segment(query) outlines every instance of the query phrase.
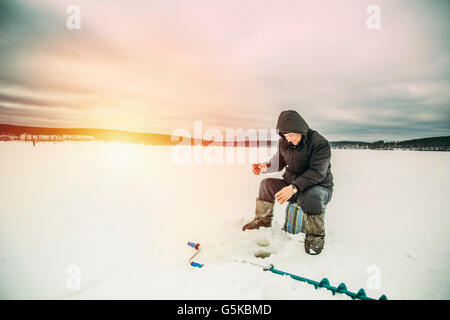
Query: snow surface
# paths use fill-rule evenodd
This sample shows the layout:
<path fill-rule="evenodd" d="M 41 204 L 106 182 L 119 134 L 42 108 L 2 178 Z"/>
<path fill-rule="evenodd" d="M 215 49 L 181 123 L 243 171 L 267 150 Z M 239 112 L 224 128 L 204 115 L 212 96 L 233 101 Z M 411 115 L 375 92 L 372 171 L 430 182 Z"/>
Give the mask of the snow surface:
<path fill-rule="evenodd" d="M 257 176 L 252 175 L 250 164 L 176 165 L 171 159 L 171 147 L 132 145 L 118 143 L 78 142 L 46 143 L 0 142 L 0 299 L 334 299 L 351 299 L 344 295 L 333 295 L 325 289 L 316 290 L 310 285 L 268 272 L 241 259 L 263 265 L 274 264 L 277 269 L 319 281 L 326 276 L 334 287 L 344 281 L 349 290 L 355 292 L 363 287 L 369 297 L 378 298 L 385 293 L 389 299 L 450 299 L 449 201 L 450 181 L 449 164 L 450 152 L 332 150 L 332 170 L 335 180 L 333 199 L 327 207 L 325 249 L 319 256 L 309 256 L 303 250 L 303 235 L 290 235 L 280 230 L 283 223 L 285 205 L 276 204 L 274 226 L 270 229 L 241 232 L 241 226 L 252 218 L 260 181 L 267 177 L 280 177 L 281 173 Z M 202 269 L 190 267 L 187 262 L 195 250 L 187 245 L 188 241 L 200 242 L 202 250 L 195 260 L 204 264 Z M 81 285 L 79 289 L 67 285 L 73 278 L 71 266 L 79 268 Z M 260 249 L 272 254 L 263 260 L 254 256 Z M 268 241 L 269 247 L 257 246 Z"/>

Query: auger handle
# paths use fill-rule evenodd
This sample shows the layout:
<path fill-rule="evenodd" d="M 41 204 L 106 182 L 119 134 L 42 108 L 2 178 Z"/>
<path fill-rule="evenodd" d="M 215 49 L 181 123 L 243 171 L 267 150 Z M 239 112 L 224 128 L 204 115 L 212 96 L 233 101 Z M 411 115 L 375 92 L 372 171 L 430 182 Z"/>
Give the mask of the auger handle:
<path fill-rule="evenodd" d="M 199 243 L 189 242 L 187 244 L 192 247 L 196 249 L 197 250 L 199 249 L 200 245 Z"/>
<path fill-rule="evenodd" d="M 191 266 L 201 268 L 203 267 L 203 264 L 202 264 L 195 262 L 191 262 Z"/>

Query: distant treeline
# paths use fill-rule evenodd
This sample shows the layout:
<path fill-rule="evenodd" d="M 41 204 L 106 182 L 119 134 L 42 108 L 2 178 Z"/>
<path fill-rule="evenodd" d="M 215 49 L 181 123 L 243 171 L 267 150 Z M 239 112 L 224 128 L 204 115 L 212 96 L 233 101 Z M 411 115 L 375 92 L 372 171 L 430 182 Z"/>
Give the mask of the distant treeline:
<path fill-rule="evenodd" d="M 85 141 L 87 140 L 108 142 L 113 141 L 118 141 L 128 143 L 139 143 L 155 145 L 169 145 L 178 143 L 181 139 L 173 141 L 171 136 L 165 134 L 143 133 L 117 130 L 103 129 L 77 128 L 56 128 L 42 127 L 20 126 L 5 124 L 0 124 L 0 141 L 9 141 L 13 140 L 32 141 L 38 142 L 43 141 Z"/>
<path fill-rule="evenodd" d="M 31 141 L 35 142 L 81 141 L 117 141 L 129 143 L 139 143 L 155 145 L 175 145 L 180 143 L 193 145 L 195 144 L 223 146 L 237 146 L 252 147 L 263 146 L 271 147 L 276 146 L 277 141 L 252 141 L 237 139 L 230 141 L 217 142 L 209 140 L 196 139 L 189 137 L 174 137 L 166 134 L 144 133 L 117 130 L 103 129 L 75 128 L 53 128 L 43 127 L 21 126 L 5 124 L 0 124 L 0 141 Z M 333 149 L 363 149 L 386 150 L 402 149 L 407 150 L 436 151 L 450 151 L 450 136 L 437 137 L 400 141 L 394 141 L 386 142 L 381 140 L 372 143 L 356 141 L 335 141 L 329 142 Z"/>
<path fill-rule="evenodd" d="M 450 136 L 444 136 L 440 137 L 434 137 L 417 139 L 401 141 L 392 141 L 386 142 L 382 140 L 376 141 L 371 143 L 367 142 L 344 141 L 330 142 L 332 148 L 339 149 L 362 149 L 385 150 L 393 150 L 397 149 L 408 150 L 431 151 L 450 151 Z"/>
<path fill-rule="evenodd" d="M 180 144 L 187 145 L 196 145 L 201 144 L 205 146 L 212 144 L 218 146 L 242 146 L 246 147 L 253 146 L 275 146 L 278 141 L 238 141 L 239 139 L 232 141 L 215 142 L 210 140 L 195 139 L 191 137 L 173 136 L 165 134 L 144 133 L 106 129 L 74 128 L 54 128 L 44 127 L 22 126 L 4 124 L 0 124 L 0 141 L 18 141 L 47 142 L 76 141 L 100 141 L 107 142 L 116 141 L 128 143 L 138 143 L 154 145 L 176 145 Z"/>

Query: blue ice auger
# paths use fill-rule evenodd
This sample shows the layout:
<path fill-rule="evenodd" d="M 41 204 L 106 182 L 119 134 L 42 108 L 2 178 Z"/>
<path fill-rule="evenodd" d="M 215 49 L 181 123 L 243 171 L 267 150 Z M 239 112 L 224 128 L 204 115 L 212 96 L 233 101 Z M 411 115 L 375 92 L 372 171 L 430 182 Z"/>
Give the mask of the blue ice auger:
<path fill-rule="evenodd" d="M 341 283 L 336 287 L 331 286 L 329 280 L 326 278 L 324 278 L 319 282 L 312 280 L 299 276 L 282 271 L 275 269 L 273 265 L 266 266 L 262 266 L 258 264 L 246 261 L 242 261 L 248 263 L 262 267 L 264 271 L 270 271 L 273 273 L 281 275 L 287 275 L 296 280 L 308 283 L 308 284 L 312 285 L 317 289 L 320 287 L 331 291 L 334 296 L 337 293 L 345 294 L 351 297 L 354 301 L 355 299 L 362 300 L 377 300 L 367 296 L 365 292 L 362 288 L 356 293 L 347 290 L 345 283 Z M 378 300 L 387 300 L 387 296 L 383 294 Z"/>
<path fill-rule="evenodd" d="M 197 251 L 190 257 L 189 262 L 189 264 L 194 267 L 200 268 L 203 267 L 203 264 L 202 264 L 192 261 L 194 257 L 200 253 L 201 249 L 200 250 L 200 245 L 199 243 L 189 242 L 187 244 L 195 249 Z"/>

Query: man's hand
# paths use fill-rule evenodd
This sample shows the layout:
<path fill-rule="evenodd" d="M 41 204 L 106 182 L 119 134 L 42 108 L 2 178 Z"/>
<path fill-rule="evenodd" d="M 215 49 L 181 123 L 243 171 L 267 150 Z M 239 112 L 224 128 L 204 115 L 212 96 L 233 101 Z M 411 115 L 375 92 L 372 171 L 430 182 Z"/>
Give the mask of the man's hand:
<path fill-rule="evenodd" d="M 258 163 L 256 164 L 252 164 L 252 170 L 255 175 L 259 175 L 261 172 L 265 172 L 267 169 L 267 165 L 265 164 Z"/>
<path fill-rule="evenodd" d="M 294 194 L 292 185 L 290 185 L 283 188 L 275 194 L 275 199 L 281 204 L 285 203 L 285 202 L 291 198 L 293 194 Z"/>

